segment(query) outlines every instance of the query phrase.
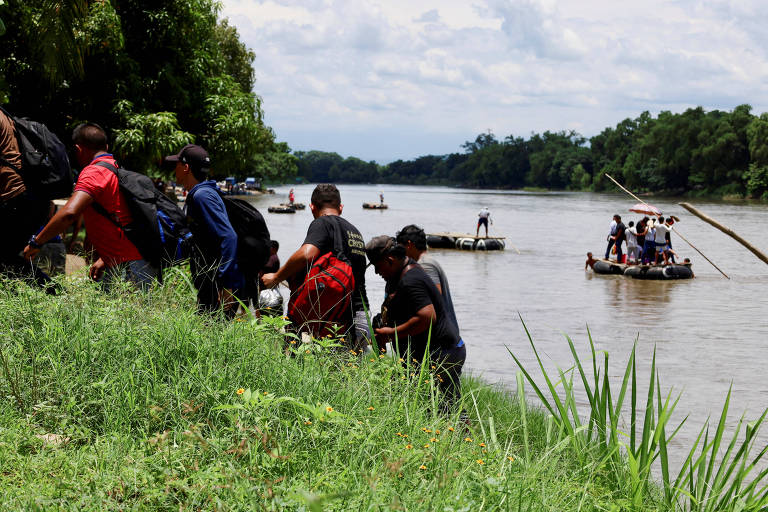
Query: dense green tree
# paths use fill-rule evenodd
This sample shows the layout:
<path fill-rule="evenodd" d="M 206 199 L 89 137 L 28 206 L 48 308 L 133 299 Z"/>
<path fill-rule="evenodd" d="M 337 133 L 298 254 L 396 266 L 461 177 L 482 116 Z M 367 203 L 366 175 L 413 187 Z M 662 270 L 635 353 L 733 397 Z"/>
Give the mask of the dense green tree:
<path fill-rule="evenodd" d="M 75 123 L 85 120 L 101 123 L 114 139 L 118 137 L 127 158 L 146 171 L 158 172 L 153 148 L 164 147 L 167 141 L 137 140 L 142 134 L 151 135 L 153 123 L 167 127 L 170 120 L 178 124 L 174 130 L 192 137 L 175 136 L 175 140 L 192 139 L 206 147 L 223 174 L 256 174 L 257 166 L 272 162 L 289 175 L 295 174 L 294 159 L 282 156 L 285 152 L 263 121 L 261 99 L 252 92 L 254 82 L 253 53 L 240 40 L 236 29 L 225 20 L 219 20 L 220 3 L 212 0 L 9 0 L 6 6 L 0 5 L 0 16 L 10 28 L 2 38 L 0 49 L 0 101 L 8 101 L 9 110 L 41 120 L 64 138 Z M 124 100 L 131 105 L 132 116 L 126 116 L 121 105 Z M 127 154 L 131 151 L 149 150 L 147 155 Z M 255 158 L 274 152 L 274 157 Z M 272 169 L 264 174 L 274 175 L 276 170 Z"/>
<path fill-rule="evenodd" d="M 753 118 L 747 127 L 747 133 L 748 147 L 750 158 L 750 164 L 748 170 L 744 173 L 743 177 L 747 192 L 750 196 L 764 199 L 768 199 L 768 113 L 763 113 L 761 116 Z"/>
<path fill-rule="evenodd" d="M 134 112 L 132 104 L 126 100 L 121 100 L 116 107 L 116 111 L 122 116 L 125 128 L 115 130 L 114 147 L 120 162 L 125 167 L 148 174 L 157 174 L 158 162 L 166 155 L 178 152 L 179 148 L 194 141 L 192 134 L 181 130 L 175 114 L 171 112 L 158 112 L 146 114 Z"/>
<path fill-rule="evenodd" d="M 343 161 L 342 157 L 336 153 L 331 153 L 319 151 L 311 151 L 307 152 L 296 152 L 295 154 L 301 164 L 300 165 L 302 176 L 309 181 L 318 183 L 330 181 L 330 172 L 333 167 Z"/>
<path fill-rule="evenodd" d="M 628 118 L 588 139 L 573 131 L 532 133 L 528 139 L 511 135 L 500 141 L 489 131 L 461 145 L 465 152 L 441 156 L 429 155 L 406 161 L 398 160 L 379 168 L 378 173 L 362 172 L 364 162 L 354 158 L 343 159 L 335 154 L 311 152 L 297 154 L 302 175 L 312 181 L 370 182 L 374 176 L 379 182 L 417 184 L 443 184 L 487 188 L 542 187 L 552 189 L 588 190 L 615 190 L 615 185 L 604 176 L 609 174 L 637 192 L 660 192 L 732 195 L 748 194 L 768 198 L 768 118 L 753 116 L 749 105 L 739 105 L 731 113 L 717 110 L 706 112 L 701 106 L 681 113 L 662 112 L 655 118 L 647 111 L 632 119 Z M 321 165 L 318 155 L 334 155 L 333 160 Z"/>

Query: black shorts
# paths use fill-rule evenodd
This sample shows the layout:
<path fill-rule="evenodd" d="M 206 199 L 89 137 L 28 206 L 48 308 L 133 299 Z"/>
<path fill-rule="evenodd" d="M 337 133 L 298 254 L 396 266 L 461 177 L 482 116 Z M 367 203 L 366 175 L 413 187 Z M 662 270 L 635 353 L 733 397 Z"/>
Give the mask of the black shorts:
<path fill-rule="evenodd" d="M 486 218 L 480 217 L 478 220 L 478 227 L 482 225 L 488 226 L 488 218 Z"/>

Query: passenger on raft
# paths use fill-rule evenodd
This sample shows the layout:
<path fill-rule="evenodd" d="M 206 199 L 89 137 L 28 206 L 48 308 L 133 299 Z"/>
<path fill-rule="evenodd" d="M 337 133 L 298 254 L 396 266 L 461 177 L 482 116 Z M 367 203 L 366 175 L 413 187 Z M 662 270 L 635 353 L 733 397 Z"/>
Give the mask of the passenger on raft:
<path fill-rule="evenodd" d="M 667 265 L 669 262 L 669 255 L 666 249 L 667 243 L 667 236 L 670 230 L 670 227 L 664 223 L 666 218 L 660 216 L 655 224 L 655 239 L 656 253 L 655 264 L 660 264 L 663 260 L 663 265 Z"/>
<path fill-rule="evenodd" d="M 626 239 L 627 245 L 627 253 L 626 264 L 631 265 L 637 263 L 638 257 L 638 243 L 637 230 L 634 226 L 634 221 L 629 221 L 628 228 L 625 232 Z"/>

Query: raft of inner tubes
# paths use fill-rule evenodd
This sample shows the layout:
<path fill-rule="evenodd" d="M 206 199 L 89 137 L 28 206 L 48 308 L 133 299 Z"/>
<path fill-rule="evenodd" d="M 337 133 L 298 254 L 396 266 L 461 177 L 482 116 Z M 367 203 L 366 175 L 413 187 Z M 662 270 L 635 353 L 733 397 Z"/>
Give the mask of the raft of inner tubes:
<path fill-rule="evenodd" d="M 289 214 L 294 213 L 297 211 L 295 209 L 289 206 L 283 205 L 278 205 L 276 206 L 271 206 L 267 209 L 269 213 L 284 213 Z"/>
<path fill-rule="evenodd" d="M 427 234 L 427 245 L 431 248 L 445 248 L 465 250 L 485 251 L 504 250 L 505 244 L 503 239 L 491 238 L 456 237 Z"/>
<path fill-rule="evenodd" d="M 363 203 L 362 205 L 363 209 L 388 209 L 388 205 L 384 203 Z"/>
<path fill-rule="evenodd" d="M 689 265 L 673 264 L 663 266 L 635 265 L 629 266 L 603 260 L 597 260 L 594 264 L 593 269 L 595 273 L 602 274 L 625 275 L 635 279 L 652 280 L 670 280 L 689 279 L 693 277 L 693 272 Z"/>

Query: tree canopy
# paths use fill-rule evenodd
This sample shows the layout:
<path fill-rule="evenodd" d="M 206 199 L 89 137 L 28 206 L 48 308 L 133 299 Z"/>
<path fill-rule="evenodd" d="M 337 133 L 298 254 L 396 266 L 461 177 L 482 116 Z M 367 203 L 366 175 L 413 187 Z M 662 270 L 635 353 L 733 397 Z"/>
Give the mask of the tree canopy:
<path fill-rule="evenodd" d="M 423 156 L 409 161 L 397 160 L 384 166 L 350 157 L 345 159 L 334 153 L 296 152 L 302 176 L 310 181 L 337 181 L 375 183 L 436 184 L 483 188 L 518 188 L 531 187 L 561 190 L 605 190 L 613 187 L 603 175 L 607 172 L 637 192 L 749 196 L 768 200 L 768 114 L 752 115 L 750 105 L 740 105 L 730 112 L 715 110 L 707 112 L 702 107 L 692 108 L 680 113 L 662 111 L 655 117 L 645 111 L 633 119 L 626 119 L 588 139 L 573 131 L 533 133 L 526 139 L 512 134 L 500 141 L 490 130 L 461 145 L 463 153 Z"/>
<path fill-rule="evenodd" d="M 81 121 L 93 121 L 105 127 L 123 166 L 152 174 L 159 173 L 159 156 L 178 151 L 184 144 L 194 142 L 209 149 L 215 175 L 256 175 L 280 180 L 296 173 L 296 162 L 284 144 L 276 143 L 273 131 L 264 124 L 261 98 L 252 92 L 255 80 L 252 64 L 256 55 L 241 42 L 237 29 L 219 17 L 219 2 L 208 0 L 0 0 L 0 17 L 6 32 L 0 36 L 0 100 L 11 112 L 44 122 L 66 141 L 69 131 Z"/>

